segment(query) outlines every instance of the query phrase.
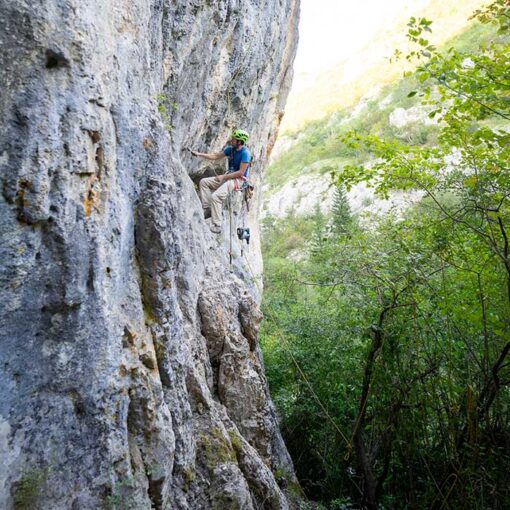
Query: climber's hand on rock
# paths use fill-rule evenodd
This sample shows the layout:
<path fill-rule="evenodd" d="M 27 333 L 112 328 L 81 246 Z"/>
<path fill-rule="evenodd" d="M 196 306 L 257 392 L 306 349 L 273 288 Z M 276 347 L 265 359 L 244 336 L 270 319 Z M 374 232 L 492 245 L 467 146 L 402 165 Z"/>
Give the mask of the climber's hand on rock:
<path fill-rule="evenodd" d="M 194 150 L 190 149 L 189 149 L 192 155 L 194 156 L 198 156 L 198 152 Z"/>

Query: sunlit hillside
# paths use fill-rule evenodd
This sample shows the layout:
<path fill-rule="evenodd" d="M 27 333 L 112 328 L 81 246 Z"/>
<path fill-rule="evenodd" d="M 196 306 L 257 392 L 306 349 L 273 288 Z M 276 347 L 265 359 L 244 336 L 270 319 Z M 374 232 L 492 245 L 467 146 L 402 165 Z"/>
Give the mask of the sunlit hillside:
<path fill-rule="evenodd" d="M 433 119 L 429 118 L 427 108 L 422 105 L 419 95 L 408 95 L 421 87 L 415 76 L 411 75 L 406 77 L 399 77 L 390 84 L 382 85 L 372 94 L 352 106 L 343 108 L 318 120 L 310 121 L 302 128 L 281 136 L 273 154 L 273 162 L 266 170 L 261 215 L 283 218 L 291 210 L 300 215 L 311 215 L 318 203 L 323 212 L 327 213 L 331 208 L 335 190 L 330 177 L 330 171 L 340 171 L 345 165 L 366 163 L 368 155 L 362 151 L 353 151 L 341 140 L 341 135 L 351 130 L 431 147 L 437 142 L 438 125 Z M 443 52 L 452 47 L 460 51 L 475 51 L 480 44 L 488 44 L 495 36 L 494 27 L 473 21 L 458 34 L 444 42 L 440 47 Z M 408 196 L 396 196 L 390 201 L 374 201 L 373 193 L 361 183 L 349 192 L 350 205 L 356 213 L 367 211 L 383 213 L 393 207 L 407 207 Z M 499 121 L 491 119 L 492 124 Z"/>
<path fill-rule="evenodd" d="M 378 32 L 370 43 L 332 68 L 314 75 L 303 72 L 296 73 L 293 88 L 289 97 L 282 125 L 282 132 L 297 130 L 310 120 L 318 119 L 332 112 L 354 104 L 363 96 L 393 81 L 409 66 L 404 59 L 397 62 L 390 63 L 389 59 L 397 48 L 405 51 L 407 46 L 406 33 L 406 24 L 411 13 L 406 10 L 392 26 L 388 26 Z M 412 15 L 425 17 L 433 20 L 433 32 L 429 40 L 435 44 L 441 44 L 464 28 L 472 12 L 487 2 L 482 0 L 431 0 L 426 7 L 418 8 Z M 334 49 L 329 47 L 327 51 L 331 53 L 334 60 Z"/>

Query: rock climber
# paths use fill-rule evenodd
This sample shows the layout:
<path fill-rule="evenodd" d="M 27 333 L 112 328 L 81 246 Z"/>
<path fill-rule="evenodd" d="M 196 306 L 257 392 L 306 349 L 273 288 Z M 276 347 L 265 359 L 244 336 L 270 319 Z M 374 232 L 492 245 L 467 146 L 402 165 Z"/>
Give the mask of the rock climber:
<path fill-rule="evenodd" d="M 245 145 L 249 137 L 248 133 L 241 129 L 236 129 L 232 134 L 229 145 L 221 152 L 209 154 L 191 151 L 193 155 L 209 160 L 218 160 L 227 157 L 229 161 L 228 172 L 225 174 L 213 177 L 205 178 L 200 181 L 200 195 L 205 218 L 210 208 L 212 220 L 210 228 L 213 233 L 221 233 L 222 206 L 223 202 L 232 191 L 242 189 L 243 182 L 247 180 L 251 158 L 251 154 Z"/>

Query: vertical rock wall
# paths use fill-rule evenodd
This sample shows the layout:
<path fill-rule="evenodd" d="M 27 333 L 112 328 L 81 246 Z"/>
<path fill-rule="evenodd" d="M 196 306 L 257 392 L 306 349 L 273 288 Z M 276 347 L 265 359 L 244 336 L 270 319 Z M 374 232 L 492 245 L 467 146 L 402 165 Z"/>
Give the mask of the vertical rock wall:
<path fill-rule="evenodd" d="M 268 392 L 257 340 L 261 316 L 244 259 L 237 259 L 231 272 L 226 238 L 212 236 L 204 220 L 194 182 L 201 168 L 184 149 L 188 144 L 203 150 L 220 150 L 229 131 L 236 125 L 251 131 L 257 172 L 261 171 L 274 140 L 288 90 L 297 39 L 298 0 L 34 0 L 0 0 L 1 81 L 0 182 L 0 367 L 0 508 L 51 509 L 285 509 L 290 503 L 275 478 L 292 478 L 292 465 L 282 442 Z M 257 261 L 258 245 L 250 247 L 253 265 Z"/>

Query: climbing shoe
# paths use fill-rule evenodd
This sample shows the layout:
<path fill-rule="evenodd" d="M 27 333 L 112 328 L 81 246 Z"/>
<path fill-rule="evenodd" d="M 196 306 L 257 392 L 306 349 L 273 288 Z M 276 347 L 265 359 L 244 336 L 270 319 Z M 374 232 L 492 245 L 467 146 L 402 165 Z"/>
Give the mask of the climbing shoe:
<path fill-rule="evenodd" d="M 205 219 L 207 219 L 211 217 L 211 209 L 209 208 L 203 208 L 204 218 Z"/>
<path fill-rule="evenodd" d="M 210 228 L 211 232 L 217 234 L 221 233 L 221 226 L 215 224 L 211 224 Z"/>

